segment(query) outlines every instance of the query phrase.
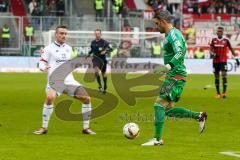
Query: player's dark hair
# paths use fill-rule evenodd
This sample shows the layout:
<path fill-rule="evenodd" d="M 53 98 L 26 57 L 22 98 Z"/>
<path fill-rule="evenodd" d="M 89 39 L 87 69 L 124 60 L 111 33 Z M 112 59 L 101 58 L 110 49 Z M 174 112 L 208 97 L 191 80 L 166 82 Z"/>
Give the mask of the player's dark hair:
<path fill-rule="evenodd" d="M 96 31 L 94 32 L 99 31 L 101 34 L 101 29 L 98 28 L 94 30 Z"/>
<path fill-rule="evenodd" d="M 216 28 L 219 29 L 224 30 L 224 28 L 220 26 Z"/>
<path fill-rule="evenodd" d="M 56 27 L 55 31 L 57 31 L 59 28 L 68 29 L 67 26 L 63 25 L 60 25 Z"/>

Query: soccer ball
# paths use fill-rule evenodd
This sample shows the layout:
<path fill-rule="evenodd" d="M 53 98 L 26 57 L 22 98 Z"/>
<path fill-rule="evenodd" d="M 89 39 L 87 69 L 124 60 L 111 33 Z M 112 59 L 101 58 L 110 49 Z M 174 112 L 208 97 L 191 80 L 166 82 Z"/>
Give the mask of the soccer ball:
<path fill-rule="evenodd" d="M 137 137 L 138 136 L 140 132 L 139 127 L 136 123 L 128 123 L 124 125 L 123 129 L 123 133 L 125 137 L 129 139 L 133 139 Z"/>

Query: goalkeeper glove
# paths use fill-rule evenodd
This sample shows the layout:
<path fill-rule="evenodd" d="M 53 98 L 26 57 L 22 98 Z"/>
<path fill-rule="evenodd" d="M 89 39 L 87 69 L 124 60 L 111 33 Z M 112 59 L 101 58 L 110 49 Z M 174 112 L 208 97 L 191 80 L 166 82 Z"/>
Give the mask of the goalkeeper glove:
<path fill-rule="evenodd" d="M 158 74 L 162 75 L 166 73 L 170 70 L 171 70 L 171 66 L 168 64 L 161 66 L 155 68 L 154 71 L 155 74 Z"/>

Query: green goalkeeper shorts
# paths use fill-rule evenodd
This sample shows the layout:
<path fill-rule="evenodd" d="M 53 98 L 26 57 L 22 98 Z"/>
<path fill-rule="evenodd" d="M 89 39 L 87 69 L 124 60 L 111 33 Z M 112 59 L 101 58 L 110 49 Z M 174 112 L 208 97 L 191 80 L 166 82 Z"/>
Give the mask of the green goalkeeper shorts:
<path fill-rule="evenodd" d="M 160 93 L 159 97 L 163 99 L 168 101 L 169 102 L 173 102 L 171 101 L 177 102 L 180 98 L 181 95 L 186 82 L 182 80 L 174 79 L 170 77 L 167 77 L 162 84 L 161 88 L 160 89 Z"/>

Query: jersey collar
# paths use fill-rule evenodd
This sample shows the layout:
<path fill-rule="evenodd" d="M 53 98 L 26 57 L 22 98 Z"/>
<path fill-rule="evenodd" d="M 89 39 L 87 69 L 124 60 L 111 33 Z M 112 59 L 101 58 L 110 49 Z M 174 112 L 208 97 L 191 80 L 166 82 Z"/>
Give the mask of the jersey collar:
<path fill-rule="evenodd" d="M 218 35 L 217 38 L 219 40 L 223 40 L 224 39 L 223 35 L 222 38 L 218 38 Z"/>
<path fill-rule="evenodd" d="M 169 31 L 170 32 L 166 33 L 166 36 L 170 34 L 168 33 L 171 33 L 175 28 L 176 27 L 172 27 Z"/>
<path fill-rule="evenodd" d="M 54 41 L 54 44 L 59 47 L 64 47 L 65 45 L 65 43 L 61 44 L 60 44 L 56 41 Z"/>

